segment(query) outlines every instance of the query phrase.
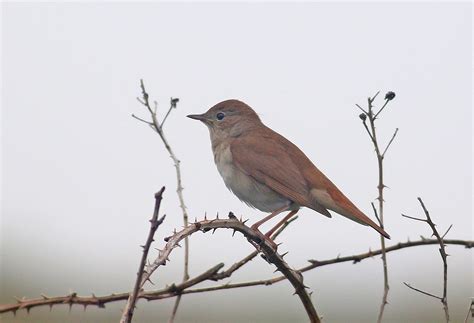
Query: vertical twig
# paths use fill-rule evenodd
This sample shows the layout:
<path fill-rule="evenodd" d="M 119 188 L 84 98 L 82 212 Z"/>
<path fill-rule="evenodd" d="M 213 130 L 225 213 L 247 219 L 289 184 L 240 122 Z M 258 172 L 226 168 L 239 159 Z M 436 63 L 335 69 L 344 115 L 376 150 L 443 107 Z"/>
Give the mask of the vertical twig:
<path fill-rule="evenodd" d="M 464 321 L 464 323 L 468 323 L 469 319 L 469 316 L 474 317 L 474 313 L 473 309 L 474 305 L 474 298 L 472 299 L 471 299 L 466 317 Z"/>
<path fill-rule="evenodd" d="M 185 202 L 184 202 L 182 181 L 180 165 L 180 161 L 175 154 L 168 141 L 164 133 L 163 128 L 164 124 L 168 117 L 172 109 L 175 109 L 179 100 L 178 98 L 170 98 L 170 106 L 161 123 L 158 120 L 156 110 L 157 105 L 156 102 L 153 110 L 151 107 L 149 101 L 149 95 L 146 91 L 143 80 L 140 80 L 140 85 L 142 93 L 142 98 L 137 100 L 145 106 L 150 114 L 152 122 L 141 119 L 134 115 L 131 115 L 138 120 L 147 123 L 159 135 L 175 166 L 177 182 L 177 193 L 181 210 L 182 210 L 183 221 L 184 227 L 187 227 L 189 223 Z M 189 241 L 187 236 L 184 241 L 184 259 L 183 282 L 189 279 Z M 175 316 L 181 299 L 181 295 L 177 296 L 169 322 L 173 322 Z"/>
<path fill-rule="evenodd" d="M 405 285 L 411 289 L 440 300 L 442 302 L 445 315 L 446 322 L 450 322 L 449 310 L 447 298 L 447 269 L 448 271 L 447 258 L 448 254 L 446 253 L 445 246 L 444 238 L 449 231 L 453 227 L 450 225 L 446 232 L 441 236 L 437 230 L 436 225 L 432 220 L 428 211 L 420 197 L 417 197 L 418 200 L 424 212 L 426 219 L 422 219 L 405 215 L 403 214 L 401 215 L 407 218 L 427 223 L 430 227 L 432 231 L 432 235 L 435 236 L 440 246 L 439 250 L 443 263 L 443 293 L 442 297 L 437 296 L 419 289 L 413 287 L 405 282 Z"/>
<path fill-rule="evenodd" d="M 381 228 L 384 229 L 384 188 L 386 187 L 384 183 L 384 174 L 383 161 L 386 153 L 398 133 L 398 127 L 395 131 L 391 139 L 383 151 L 380 148 L 378 141 L 375 124 L 377 118 L 391 100 L 395 97 L 395 93 L 391 92 L 388 92 L 385 97 L 385 102 L 378 112 L 375 112 L 373 102 L 380 92 L 377 92 L 372 98 L 368 97 L 368 109 L 367 111 L 358 105 L 356 105 L 363 113 L 359 115 L 374 147 L 377 159 L 378 171 L 378 183 L 377 187 L 378 191 L 378 212 L 374 206 L 374 211 Z M 385 238 L 381 234 L 380 239 L 381 243 L 384 280 L 384 290 L 381 304 L 377 320 L 378 323 L 382 322 L 383 315 L 385 307 L 387 303 L 389 288 L 388 271 L 388 267 L 386 253 Z M 369 122 L 369 127 L 366 122 L 367 118 Z"/>
<path fill-rule="evenodd" d="M 135 306 L 139 293 L 142 288 L 144 283 L 142 279 L 147 258 L 148 254 L 151 244 L 154 240 L 154 234 L 165 218 L 165 214 L 158 220 L 158 216 L 163 193 L 166 187 L 163 187 L 160 191 L 155 194 L 155 204 L 154 211 L 152 217 L 150 221 L 150 228 L 147 239 L 145 243 L 142 247 L 143 251 L 139 266 L 135 283 L 133 290 L 130 294 L 128 299 L 120 321 L 122 323 L 131 323 L 133 315 Z"/>

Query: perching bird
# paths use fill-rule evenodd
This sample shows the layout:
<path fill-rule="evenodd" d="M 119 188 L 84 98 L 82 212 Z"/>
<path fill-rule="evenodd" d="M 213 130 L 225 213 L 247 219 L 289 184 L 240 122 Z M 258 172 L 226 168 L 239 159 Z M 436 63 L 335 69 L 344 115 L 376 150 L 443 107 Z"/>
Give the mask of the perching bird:
<path fill-rule="evenodd" d="M 260 225 L 282 212 L 291 211 L 282 220 L 265 235 L 269 240 L 273 232 L 295 214 L 302 207 L 308 207 L 330 218 L 329 209 L 361 224 L 370 226 L 386 238 L 391 238 L 388 234 L 355 206 L 311 161 L 301 150 L 288 140 L 263 124 L 253 109 L 243 102 L 236 100 L 227 100 L 217 104 L 201 115 L 187 115 L 190 118 L 202 121 L 209 129 L 216 166 L 226 185 L 238 198 L 250 206 L 271 214 L 252 225 L 252 229 L 258 230 Z"/>

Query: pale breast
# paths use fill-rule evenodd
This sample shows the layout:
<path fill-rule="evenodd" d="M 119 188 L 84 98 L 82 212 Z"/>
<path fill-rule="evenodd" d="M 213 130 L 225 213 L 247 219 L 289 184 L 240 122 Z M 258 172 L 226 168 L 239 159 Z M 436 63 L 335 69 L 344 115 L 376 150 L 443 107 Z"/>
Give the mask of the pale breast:
<path fill-rule="evenodd" d="M 244 173 L 233 164 L 231 151 L 229 145 L 222 144 L 214 147 L 214 159 L 218 170 L 229 190 L 231 190 L 240 200 L 253 207 L 265 212 L 272 212 L 286 205 L 290 205 L 291 201 L 269 188 L 265 185 L 258 182 L 251 177 Z"/>

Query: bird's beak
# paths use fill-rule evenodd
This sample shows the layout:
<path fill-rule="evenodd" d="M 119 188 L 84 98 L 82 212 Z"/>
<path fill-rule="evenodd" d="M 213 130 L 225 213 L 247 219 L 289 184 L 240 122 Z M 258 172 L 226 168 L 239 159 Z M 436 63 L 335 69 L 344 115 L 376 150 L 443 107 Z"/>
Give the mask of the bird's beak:
<path fill-rule="evenodd" d="M 207 119 L 204 114 L 194 114 L 190 115 L 187 115 L 187 117 L 193 119 L 203 121 L 207 120 Z"/>

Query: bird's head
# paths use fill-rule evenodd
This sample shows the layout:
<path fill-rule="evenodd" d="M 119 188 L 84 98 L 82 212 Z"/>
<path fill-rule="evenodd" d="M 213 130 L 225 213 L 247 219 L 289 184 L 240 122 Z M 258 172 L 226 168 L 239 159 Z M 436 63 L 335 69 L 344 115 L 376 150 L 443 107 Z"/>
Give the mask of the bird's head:
<path fill-rule="evenodd" d="M 212 137 L 214 135 L 223 136 L 238 136 L 251 128 L 261 124 L 260 119 L 253 109 L 242 101 L 231 99 L 219 103 L 210 108 L 208 111 L 202 114 L 188 115 L 189 118 L 202 121 L 209 129 Z"/>

